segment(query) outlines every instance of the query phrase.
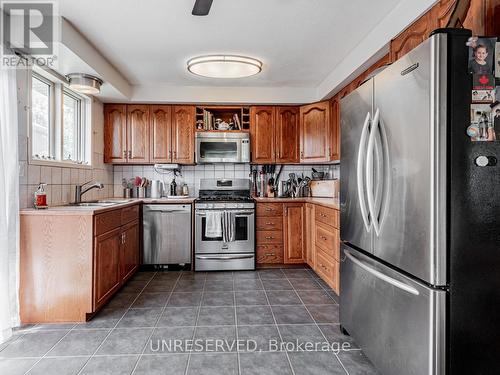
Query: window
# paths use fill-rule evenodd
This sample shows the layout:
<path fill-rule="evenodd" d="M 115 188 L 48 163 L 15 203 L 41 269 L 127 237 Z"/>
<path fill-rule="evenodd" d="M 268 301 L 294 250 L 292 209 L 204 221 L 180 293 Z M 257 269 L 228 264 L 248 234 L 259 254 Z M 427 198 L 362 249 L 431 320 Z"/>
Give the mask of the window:
<path fill-rule="evenodd" d="M 52 97 L 51 92 L 54 85 L 38 76 L 33 76 L 32 81 L 32 154 L 47 158 L 52 156 L 50 150 L 50 139 L 52 132 L 50 128 L 51 118 L 50 114 Z"/>
<path fill-rule="evenodd" d="M 32 72 L 31 83 L 31 161 L 35 163 L 40 162 L 58 162 L 68 164 L 90 165 L 90 127 L 88 113 L 90 109 L 90 102 L 88 98 L 67 88 L 63 82 L 55 80 L 51 80 L 44 75 L 43 76 L 37 72 Z"/>

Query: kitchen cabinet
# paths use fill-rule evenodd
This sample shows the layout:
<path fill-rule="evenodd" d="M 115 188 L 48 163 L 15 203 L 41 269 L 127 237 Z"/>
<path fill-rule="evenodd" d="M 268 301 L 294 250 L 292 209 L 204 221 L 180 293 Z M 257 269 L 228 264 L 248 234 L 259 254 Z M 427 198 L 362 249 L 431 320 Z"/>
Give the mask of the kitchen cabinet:
<path fill-rule="evenodd" d="M 330 106 L 328 101 L 325 101 L 300 107 L 300 161 L 305 163 L 320 162 L 326 162 L 330 161 L 329 139 L 330 115 Z"/>
<path fill-rule="evenodd" d="M 296 107 L 276 107 L 275 112 L 275 135 L 276 163 L 282 164 L 289 163 L 297 163 L 300 161 L 299 154 L 299 143 L 300 139 L 299 122 L 299 109 Z"/>
<path fill-rule="evenodd" d="M 149 134 L 149 122 L 150 106 L 146 105 L 127 105 L 127 150 L 128 148 L 127 162 L 134 164 L 143 164 L 149 162 L 150 143 Z"/>
<path fill-rule="evenodd" d="M 138 269 L 140 264 L 140 252 L 138 247 L 140 236 L 140 226 L 137 220 L 123 226 L 121 236 L 122 246 L 120 254 L 120 273 L 121 283 L 125 283 Z"/>
<path fill-rule="evenodd" d="M 104 108 L 105 117 L 104 130 L 104 159 L 106 163 L 137 164 L 171 163 L 188 164 L 194 164 L 194 145 L 195 106 L 143 105 L 128 105 L 106 104 Z"/>
<path fill-rule="evenodd" d="M 172 140 L 171 129 L 171 106 L 167 105 L 151 105 L 150 122 L 150 162 L 155 163 L 171 163 L 172 159 L 171 140 Z"/>
<path fill-rule="evenodd" d="M 120 268 L 120 256 L 122 245 L 122 233 L 120 228 L 111 231 L 96 237 L 95 242 L 94 265 L 94 306 L 99 306 L 109 299 L 120 286 L 121 281 Z"/>
<path fill-rule="evenodd" d="M 126 105 L 118 104 L 104 105 L 104 161 L 107 163 L 125 163 L 127 160 L 127 141 L 126 118 L 127 116 Z"/>
<path fill-rule="evenodd" d="M 194 164 L 195 160 L 194 152 L 195 144 L 194 136 L 195 126 L 195 106 L 174 106 L 172 113 L 172 162 L 182 164 Z"/>
<path fill-rule="evenodd" d="M 284 247 L 284 263 L 304 263 L 304 244 L 305 207 L 303 203 L 284 203 L 284 223 L 283 227 Z"/>
<path fill-rule="evenodd" d="M 275 145 L 274 134 L 275 122 L 274 107 L 269 106 L 250 107 L 250 121 L 251 153 L 251 159 L 252 163 L 265 164 L 275 163 Z"/>
<path fill-rule="evenodd" d="M 315 205 L 310 203 L 306 203 L 305 206 L 305 223 L 306 221 L 304 233 L 305 241 L 305 260 L 308 265 L 313 269 L 315 268 L 314 257 L 314 249 L 315 227 L 314 225 L 315 221 Z"/>
<path fill-rule="evenodd" d="M 265 264 L 282 264 L 284 260 L 283 231 L 283 203 L 258 203 L 256 206 L 256 257 L 258 265 Z"/>
<path fill-rule="evenodd" d="M 329 139 L 329 157 L 331 161 L 340 161 L 340 145 L 341 141 L 340 134 L 340 115 L 339 100 L 340 100 L 338 96 L 334 96 L 330 101 L 330 116 Z"/>
<path fill-rule="evenodd" d="M 20 251 L 20 316 L 23 323 L 83 322 L 103 306 L 138 269 L 140 260 L 140 207 L 137 203 L 124 207 L 95 212 L 68 208 L 68 211 L 52 210 L 29 212 L 22 212 L 20 216 L 21 232 Z"/>
<path fill-rule="evenodd" d="M 277 163 L 282 164 L 299 162 L 299 111 L 298 107 L 294 107 L 280 106 L 276 107 L 270 106 L 257 106 L 250 108 L 250 129 L 252 153 L 252 162 L 260 164 L 272 164 Z"/>

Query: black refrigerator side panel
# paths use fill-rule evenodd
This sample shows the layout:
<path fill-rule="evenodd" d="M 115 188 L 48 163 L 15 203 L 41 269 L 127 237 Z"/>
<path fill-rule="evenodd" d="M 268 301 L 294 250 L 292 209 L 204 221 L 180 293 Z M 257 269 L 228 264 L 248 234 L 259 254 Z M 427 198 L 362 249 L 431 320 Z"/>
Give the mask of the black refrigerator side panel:
<path fill-rule="evenodd" d="M 500 142 L 472 142 L 465 132 L 470 123 L 470 112 L 472 81 L 472 76 L 467 73 L 468 49 L 465 45 L 468 36 L 462 33 L 453 37 L 454 42 L 449 44 L 449 68 L 448 94 L 449 160 L 448 164 L 449 182 L 448 188 L 449 226 L 449 286 L 450 290 L 448 304 L 448 374 L 498 374 L 500 370 L 500 164 L 479 167 L 475 161 L 478 156 L 485 156 L 500 159 Z"/>

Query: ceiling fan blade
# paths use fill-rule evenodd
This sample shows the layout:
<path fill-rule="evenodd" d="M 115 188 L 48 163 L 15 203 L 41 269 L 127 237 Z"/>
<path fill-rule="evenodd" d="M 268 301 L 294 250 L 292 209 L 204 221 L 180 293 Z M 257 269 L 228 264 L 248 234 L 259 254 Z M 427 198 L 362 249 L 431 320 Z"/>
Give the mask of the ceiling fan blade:
<path fill-rule="evenodd" d="M 192 11 L 192 15 L 199 16 L 205 16 L 209 13 L 212 3 L 213 0 L 196 0 Z"/>

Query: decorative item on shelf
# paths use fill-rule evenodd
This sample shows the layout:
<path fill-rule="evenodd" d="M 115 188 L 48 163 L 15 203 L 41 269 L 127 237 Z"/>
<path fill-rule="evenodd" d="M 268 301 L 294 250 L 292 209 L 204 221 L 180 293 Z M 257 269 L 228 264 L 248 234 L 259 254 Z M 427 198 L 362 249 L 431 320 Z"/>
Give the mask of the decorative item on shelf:
<path fill-rule="evenodd" d="M 204 121 L 202 120 L 197 120 L 196 123 L 196 129 L 199 130 L 204 130 Z"/>
<path fill-rule="evenodd" d="M 47 196 L 45 191 L 46 183 L 39 183 L 38 187 L 34 194 L 34 207 L 37 209 L 44 209 L 48 208 L 47 201 Z"/>

